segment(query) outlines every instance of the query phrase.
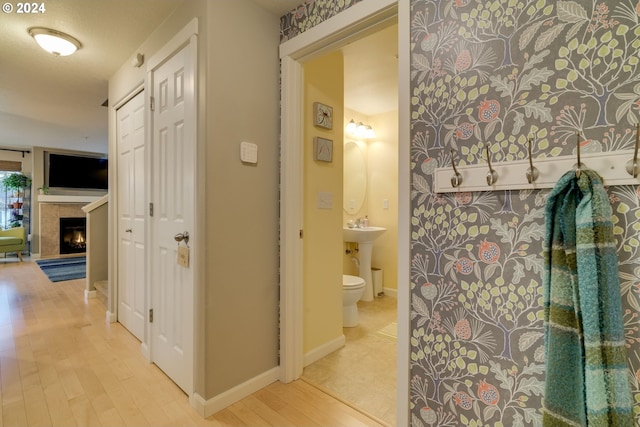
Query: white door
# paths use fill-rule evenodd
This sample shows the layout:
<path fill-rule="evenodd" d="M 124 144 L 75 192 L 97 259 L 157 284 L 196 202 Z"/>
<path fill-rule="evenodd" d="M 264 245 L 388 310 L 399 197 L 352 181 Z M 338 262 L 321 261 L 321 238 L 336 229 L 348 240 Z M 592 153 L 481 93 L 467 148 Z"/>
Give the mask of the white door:
<path fill-rule="evenodd" d="M 118 195 L 118 293 L 118 321 L 140 340 L 144 339 L 145 317 L 145 233 L 145 173 L 144 92 L 140 92 L 117 111 Z"/>
<path fill-rule="evenodd" d="M 195 97 L 194 67 L 195 50 L 193 41 L 151 71 L 153 98 L 151 155 L 152 161 L 152 194 L 153 214 L 151 218 L 151 274 L 150 286 L 153 320 L 150 324 L 151 330 L 151 359 L 178 385 L 189 395 L 193 390 L 194 283 L 193 264 L 195 196 L 196 150 L 194 101 Z M 186 247 L 185 241 L 178 243 L 173 236 L 190 232 L 190 262 L 188 266 L 178 265 L 178 246 Z"/>

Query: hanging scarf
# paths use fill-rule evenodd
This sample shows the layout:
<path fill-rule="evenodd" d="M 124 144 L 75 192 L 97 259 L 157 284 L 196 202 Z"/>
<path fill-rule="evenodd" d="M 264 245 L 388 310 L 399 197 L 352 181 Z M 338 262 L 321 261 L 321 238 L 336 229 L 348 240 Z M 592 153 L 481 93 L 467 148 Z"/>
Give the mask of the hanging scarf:
<path fill-rule="evenodd" d="M 549 195 L 546 206 L 546 219 L 544 289 L 546 371 L 545 396 L 543 406 L 543 426 L 587 426 L 592 427 L 633 426 L 633 413 L 623 326 L 616 243 L 612 230 L 612 210 L 600 176 L 594 171 L 582 170 L 579 179 L 572 170 L 563 176 Z"/>

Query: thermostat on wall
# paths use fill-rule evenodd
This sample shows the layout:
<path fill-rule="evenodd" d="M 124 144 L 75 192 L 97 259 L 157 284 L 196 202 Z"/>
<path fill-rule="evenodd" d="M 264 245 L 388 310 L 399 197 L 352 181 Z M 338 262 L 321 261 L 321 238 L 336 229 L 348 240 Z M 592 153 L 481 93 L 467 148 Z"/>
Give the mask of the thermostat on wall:
<path fill-rule="evenodd" d="M 257 162 L 258 148 L 256 144 L 247 142 L 241 142 L 240 149 L 241 161 L 245 163 L 249 163 L 256 164 Z"/>

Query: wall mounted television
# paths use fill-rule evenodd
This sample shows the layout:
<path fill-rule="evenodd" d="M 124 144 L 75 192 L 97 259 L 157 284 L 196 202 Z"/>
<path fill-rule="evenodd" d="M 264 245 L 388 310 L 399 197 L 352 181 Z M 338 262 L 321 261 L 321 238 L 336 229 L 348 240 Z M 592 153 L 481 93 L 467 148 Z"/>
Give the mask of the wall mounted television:
<path fill-rule="evenodd" d="M 50 152 L 45 152 L 45 184 L 50 188 L 72 189 L 83 190 L 108 190 L 108 161 L 106 157 L 102 156 L 79 155 L 65 154 Z"/>

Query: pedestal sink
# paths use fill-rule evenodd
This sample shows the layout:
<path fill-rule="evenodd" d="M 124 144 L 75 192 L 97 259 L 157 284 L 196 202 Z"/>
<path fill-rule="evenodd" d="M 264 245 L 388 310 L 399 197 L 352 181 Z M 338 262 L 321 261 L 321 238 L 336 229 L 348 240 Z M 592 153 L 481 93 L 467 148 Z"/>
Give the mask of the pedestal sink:
<path fill-rule="evenodd" d="M 361 301 L 371 301 L 374 299 L 371 269 L 371 263 L 373 244 L 374 240 L 387 230 L 382 227 L 372 227 L 349 228 L 343 227 L 343 241 L 358 243 L 359 253 L 359 276 L 365 280 L 365 289 Z"/>

